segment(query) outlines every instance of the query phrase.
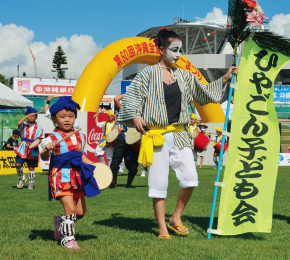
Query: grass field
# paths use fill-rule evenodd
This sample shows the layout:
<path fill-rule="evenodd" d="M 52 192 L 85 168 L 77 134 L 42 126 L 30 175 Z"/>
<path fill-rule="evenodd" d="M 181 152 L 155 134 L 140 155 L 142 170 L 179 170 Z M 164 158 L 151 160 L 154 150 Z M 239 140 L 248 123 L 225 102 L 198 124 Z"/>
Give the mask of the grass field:
<path fill-rule="evenodd" d="M 136 176 L 134 183 L 137 189 L 125 189 L 127 175 L 119 175 L 118 187 L 114 189 L 107 189 L 97 196 L 86 200 L 88 212 L 84 218 L 76 223 L 76 239 L 82 250 L 78 251 L 70 250 L 59 246 L 54 239 L 53 230 L 53 217 L 64 213 L 61 204 L 55 201 L 49 202 L 47 198 L 47 177 L 45 173 L 37 174 L 36 181 L 36 188 L 32 190 L 27 190 L 27 183 L 22 190 L 16 189 L 17 175 L 0 175 L 1 198 L 0 227 L 0 259 L 141 259 L 290 259 L 290 200 L 289 167 L 279 167 L 273 213 L 273 226 L 272 233 L 252 233 L 229 237 L 213 236 L 211 240 L 206 239 L 213 194 L 213 184 L 215 180 L 215 172 L 211 167 L 207 166 L 198 170 L 200 183 L 184 212 L 183 222 L 189 229 L 190 235 L 186 238 L 175 236 L 170 240 L 163 240 L 155 238 L 158 231 L 152 207 L 152 201 L 147 196 L 147 177 Z M 166 209 L 167 220 L 174 209 L 179 187 L 173 172 L 171 172 Z"/>

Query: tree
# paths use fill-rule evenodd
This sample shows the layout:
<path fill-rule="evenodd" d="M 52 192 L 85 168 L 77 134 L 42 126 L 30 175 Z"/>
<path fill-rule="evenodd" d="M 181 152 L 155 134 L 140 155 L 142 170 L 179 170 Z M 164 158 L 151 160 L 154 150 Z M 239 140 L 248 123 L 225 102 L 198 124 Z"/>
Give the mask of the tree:
<path fill-rule="evenodd" d="M 54 54 L 54 56 L 53 60 L 52 65 L 55 70 L 50 70 L 53 72 L 57 72 L 57 77 L 61 79 L 64 78 L 65 78 L 65 70 L 69 69 L 67 68 L 62 68 L 60 67 L 64 64 L 67 64 L 67 57 L 65 55 L 64 51 L 63 51 L 61 46 L 59 46 L 58 45 L 57 50 Z"/>
<path fill-rule="evenodd" d="M 9 87 L 10 88 L 12 87 L 10 86 L 9 85 L 9 80 L 5 78 L 5 76 L 1 74 L 0 75 L 0 82 L 5 85 Z"/>

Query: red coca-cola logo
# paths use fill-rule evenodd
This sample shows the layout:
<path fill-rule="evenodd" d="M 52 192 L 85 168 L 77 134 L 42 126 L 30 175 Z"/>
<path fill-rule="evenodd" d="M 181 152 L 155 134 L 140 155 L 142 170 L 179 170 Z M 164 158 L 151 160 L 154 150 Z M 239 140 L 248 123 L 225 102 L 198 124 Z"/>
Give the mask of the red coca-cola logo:
<path fill-rule="evenodd" d="M 103 135 L 103 133 L 98 131 L 94 128 L 90 130 L 88 137 L 88 143 L 89 145 L 98 144 L 101 139 L 102 139 Z"/>
<path fill-rule="evenodd" d="M 95 116 L 94 118 L 95 113 L 93 112 L 88 112 L 87 125 L 87 156 L 90 160 L 94 162 L 98 162 L 99 161 L 95 155 L 95 153 L 94 152 L 97 146 L 97 145 L 102 138 L 103 137 L 103 133 L 102 129 L 96 126 L 95 121 Z M 99 122 L 107 121 L 108 118 L 106 113 L 100 113 L 98 119 Z M 105 161 L 107 161 L 105 155 Z"/>

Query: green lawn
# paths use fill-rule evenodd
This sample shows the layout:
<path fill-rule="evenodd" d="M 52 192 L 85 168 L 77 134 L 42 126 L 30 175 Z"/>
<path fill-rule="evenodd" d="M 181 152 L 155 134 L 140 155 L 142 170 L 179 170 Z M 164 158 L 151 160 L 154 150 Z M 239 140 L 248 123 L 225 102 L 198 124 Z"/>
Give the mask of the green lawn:
<path fill-rule="evenodd" d="M 281 144 L 290 144 L 290 140 L 281 140 Z"/>
<path fill-rule="evenodd" d="M 82 250 L 78 251 L 71 250 L 61 247 L 54 241 L 53 230 L 53 216 L 63 214 L 63 209 L 59 202 L 47 200 L 47 177 L 45 173 L 37 174 L 36 181 L 36 188 L 28 191 L 26 183 L 22 190 L 16 189 L 17 175 L 0 176 L 1 201 L 0 224 L 0 259 L 131 259 L 243 259 L 290 259 L 290 210 L 289 167 L 280 167 L 278 177 L 273 212 L 274 216 L 272 233 L 252 233 L 229 237 L 213 236 L 211 240 L 206 239 L 208 225 L 214 188 L 215 172 L 212 167 L 205 167 L 199 170 L 200 185 L 195 191 L 184 213 L 184 224 L 189 228 L 190 234 L 187 238 L 173 236 L 173 240 L 161 240 L 156 238 L 158 230 L 152 207 L 152 201 L 147 196 L 147 177 L 136 176 L 134 183 L 137 189 L 125 189 L 126 175 L 120 175 L 118 181 L 118 187 L 114 189 L 107 189 L 94 198 L 87 199 L 87 206 L 88 212 L 84 218 L 76 223 L 76 239 Z M 178 184 L 172 171 L 170 177 L 166 211 L 166 217 L 169 218 L 174 209 L 178 190 Z"/>
<path fill-rule="evenodd" d="M 287 125 L 281 125 L 281 128 L 284 129 L 290 129 Z"/>

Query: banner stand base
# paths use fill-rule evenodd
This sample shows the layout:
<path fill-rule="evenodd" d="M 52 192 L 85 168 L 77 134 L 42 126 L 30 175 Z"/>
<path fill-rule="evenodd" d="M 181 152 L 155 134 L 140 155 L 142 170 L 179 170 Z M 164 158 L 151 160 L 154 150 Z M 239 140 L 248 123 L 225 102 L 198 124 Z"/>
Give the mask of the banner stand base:
<path fill-rule="evenodd" d="M 225 183 L 223 182 L 219 182 L 215 181 L 214 186 L 223 187 L 225 186 Z"/>
<path fill-rule="evenodd" d="M 217 230 L 208 228 L 207 231 L 207 233 L 215 234 L 216 235 L 220 235 L 220 230 Z"/>

